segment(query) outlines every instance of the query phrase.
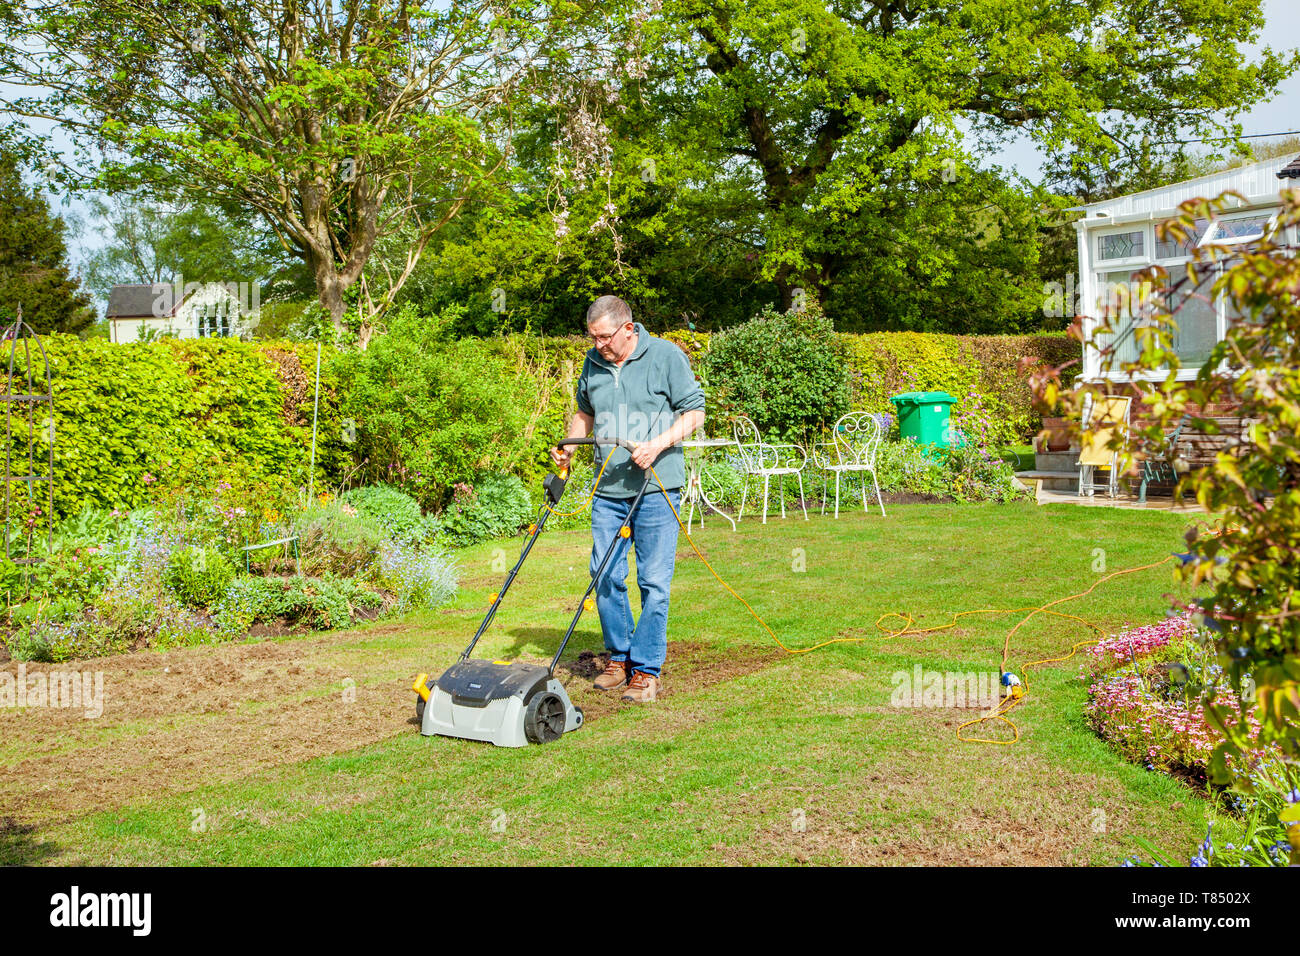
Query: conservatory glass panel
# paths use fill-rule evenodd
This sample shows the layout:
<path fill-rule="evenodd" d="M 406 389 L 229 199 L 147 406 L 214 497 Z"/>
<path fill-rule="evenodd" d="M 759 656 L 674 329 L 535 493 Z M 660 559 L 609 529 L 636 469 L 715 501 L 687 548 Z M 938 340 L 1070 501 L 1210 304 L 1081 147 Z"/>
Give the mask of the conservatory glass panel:
<path fill-rule="evenodd" d="M 1156 256 L 1160 259 L 1190 257 L 1194 249 L 1204 236 L 1209 221 L 1203 219 L 1197 219 L 1194 229 L 1188 231 L 1188 235 L 1186 241 L 1178 241 L 1171 235 L 1156 240 Z"/>
<path fill-rule="evenodd" d="M 1142 284 L 1132 277 L 1136 274 L 1132 269 L 1098 274 L 1097 314 L 1108 319 L 1113 332 L 1098 337 L 1097 342 L 1102 347 L 1113 346 L 1114 350 L 1109 356 L 1102 356 L 1103 367 L 1103 371 L 1121 372 L 1123 363 L 1135 361 L 1139 353 L 1133 333 L 1134 320 L 1141 315 Z"/>
<path fill-rule="evenodd" d="M 1097 256 L 1100 261 L 1120 260 L 1140 257 L 1144 255 L 1144 229 L 1129 232 L 1105 234 L 1098 237 Z"/>
<path fill-rule="evenodd" d="M 1267 224 L 1272 217 L 1268 215 L 1258 216 L 1228 220 L 1223 220 L 1217 223 L 1208 241 L 1213 242 L 1243 242 L 1261 237 Z"/>
<path fill-rule="evenodd" d="M 1218 274 L 1214 269 L 1202 276 L 1199 284 L 1195 286 L 1186 278 L 1169 292 L 1169 309 L 1177 328 L 1173 334 L 1173 347 L 1184 367 L 1199 367 L 1204 364 L 1218 340 L 1217 306 L 1211 294 Z"/>

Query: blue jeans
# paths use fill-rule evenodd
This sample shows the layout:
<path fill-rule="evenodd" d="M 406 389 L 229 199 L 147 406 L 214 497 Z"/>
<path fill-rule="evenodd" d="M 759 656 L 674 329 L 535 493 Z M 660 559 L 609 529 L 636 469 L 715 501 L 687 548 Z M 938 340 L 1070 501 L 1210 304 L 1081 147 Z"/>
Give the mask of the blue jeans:
<path fill-rule="evenodd" d="M 617 538 L 618 543 L 595 590 L 596 602 L 606 648 L 614 661 L 629 661 L 631 670 L 658 677 L 667 654 L 667 620 L 679 525 L 662 492 L 657 488 L 647 491 L 631 520 L 631 538 L 619 538 L 619 530 L 626 520 L 633 500 L 594 496 L 592 503 L 593 548 L 589 572 L 594 574 L 605 552 Z M 627 590 L 629 544 L 635 547 L 638 585 L 641 597 L 641 614 L 638 621 L 633 621 Z M 674 508 L 679 508 L 680 490 L 668 490 Z"/>

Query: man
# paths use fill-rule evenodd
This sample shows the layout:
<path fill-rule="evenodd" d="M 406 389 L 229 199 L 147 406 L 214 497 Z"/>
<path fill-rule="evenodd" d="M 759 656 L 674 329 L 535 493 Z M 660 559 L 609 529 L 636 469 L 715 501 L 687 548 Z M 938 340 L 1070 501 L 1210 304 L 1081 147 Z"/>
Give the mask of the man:
<path fill-rule="evenodd" d="M 567 436 L 621 438 L 638 444 L 634 453 L 617 446 L 595 445 L 595 469 L 609 457 L 592 502 L 592 574 L 626 522 L 632 535 L 619 543 L 595 594 L 609 663 L 593 685 L 598 690 L 614 690 L 627 685 L 622 700 L 637 702 L 655 700 L 661 691 L 661 670 L 667 653 L 667 616 L 679 526 L 673 510 L 679 509 L 685 471 L 681 440 L 703 426 L 705 400 L 684 353 L 674 344 L 650 335 L 633 317 L 629 304 L 616 296 L 602 296 L 589 307 L 585 322 L 594 347 L 588 351 L 576 389 L 577 410 L 569 424 Z M 641 619 L 633 621 L 627 593 L 629 543 L 635 548 L 638 586 L 641 594 Z M 629 522 L 630 506 L 652 464 L 656 476 Z M 573 449 L 552 449 L 556 465 L 568 465 Z M 671 509 L 660 487 L 673 500 Z"/>

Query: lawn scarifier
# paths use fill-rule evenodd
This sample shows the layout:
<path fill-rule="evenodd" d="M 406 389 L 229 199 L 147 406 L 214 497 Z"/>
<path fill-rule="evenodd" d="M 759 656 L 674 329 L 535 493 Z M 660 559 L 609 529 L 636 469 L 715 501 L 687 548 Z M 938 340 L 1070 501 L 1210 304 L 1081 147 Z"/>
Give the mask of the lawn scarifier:
<path fill-rule="evenodd" d="M 439 735 L 489 742 L 497 746 L 522 747 L 532 743 L 549 743 L 582 726 L 584 713 L 572 703 L 562 683 L 555 677 L 555 669 L 584 611 L 592 607 L 591 597 L 617 547 L 631 534 L 631 520 L 650 486 L 651 474 L 647 474 L 620 530 L 620 536 L 613 539 L 597 567 L 549 667 L 520 661 L 470 660 L 470 655 L 489 625 L 563 492 L 568 476 L 567 466 L 544 480 L 545 501 L 516 562 L 493 599 L 472 640 L 455 663 L 435 679 L 425 674 L 418 675 L 412 687 L 417 696 L 416 709 L 423 736 Z M 556 446 L 608 444 L 635 450 L 635 444 L 621 439 L 573 438 L 562 441 Z"/>
<path fill-rule="evenodd" d="M 620 539 L 616 538 L 602 559 L 549 668 L 509 661 L 471 661 L 467 658 L 489 624 L 510 585 L 563 492 L 568 468 L 544 479 L 546 498 L 538 521 L 529 527 L 530 535 L 474 637 L 457 662 L 436 680 L 421 673 L 413 684 L 422 733 L 489 741 L 502 746 L 525 746 L 527 742 L 547 743 L 582 725 L 582 715 L 554 676 L 554 669 L 584 610 L 593 608 L 589 597 Z M 925 634 L 951 629 L 963 615 L 1027 613 L 1004 637 L 999 668 L 1003 697 L 991 711 L 956 728 L 959 741 L 1008 746 L 1020 740 L 1020 730 L 1006 715 L 1022 703 L 1028 690 L 1027 669 L 1068 660 L 1103 633 L 1105 629 L 1079 616 L 1051 609 L 1057 605 L 1083 597 L 1113 578 L 1155 568 L 1171 561 L 1172 557 L 1106 574 L 1087 589 L 1037 606 L 1001 609 L 986 608 L 955 612 L 948 624 L 918 629 L 910 614 L 888 611 L 875 622 L 884 639 Z M 1011 637 L 1038 613 L 1075 621 L 1093 632 L 1093 637 L 1073 643 L 1065 655 L 1028 662 L 1021 666 L 1025 681 L 1008 669 Z M 786 654 L 805 654 L 837 643 L 863 643 L 866 637 L 838 637 L 803 648 L 788 647 L 751 605 L 720 576 L 697 546 L 651 465 L 631 509 L 635 511 L 654 478 L 696 555 L 722 587 L 738 601 Z M 964 736 L 965 727 L 999 720 L 1010 728 L 1014 736 L 1010 740 Z M 612 443 L 635 451 L 636 443 L 618 439 L 564 439 L 557 446 Z M 593 498 L 605 468 L 603 463 L 583 506 Z M 893 617 L 903 621 L 903 627 L 892 631 L 883 622 Z M 624 523 L 622 538 L 630 534 L 630 526 Z"/>

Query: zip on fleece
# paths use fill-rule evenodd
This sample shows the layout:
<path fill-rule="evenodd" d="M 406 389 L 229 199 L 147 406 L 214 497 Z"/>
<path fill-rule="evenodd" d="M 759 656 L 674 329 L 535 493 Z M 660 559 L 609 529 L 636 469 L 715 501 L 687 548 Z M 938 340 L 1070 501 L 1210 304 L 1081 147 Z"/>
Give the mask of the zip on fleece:
<path fill-rule="evenodd" d="M 575 398 L 580 410 L 595 416 L 594 431 L 607 437 L 615 430 L 621 430 L 617 437 L 641 442 L 666 428 L 683 412 L 704 407 L 704 396 L 684 354 L 678 347 L 649 333 L 637 323 L 638 340 L 633 352 L 620 366 L 608 361 L 594 349 L 587 352 L 588 363 L 575 388 Z M 601 494 L 610 497 L 633 497 L 644 480 L 642 470 L 633 464 L 626 449 L 596 448 L 596 467 L 603 467 L 606 452 L 611 457 L 602 482 Z M 669 490 L 685 485 L 684 459 L 679 445 L 666 450 L 656 463 L 656 472 Z M 626 394 L 622 387 L 622 371 L 631 367 L 634 392 Z M 585 384 L 589 379 L 598 386 L 587 396 Z M 644 359 L 642 366 L 629 364 Z"/>

